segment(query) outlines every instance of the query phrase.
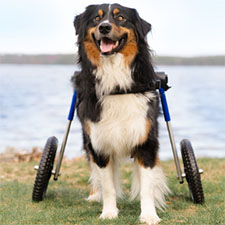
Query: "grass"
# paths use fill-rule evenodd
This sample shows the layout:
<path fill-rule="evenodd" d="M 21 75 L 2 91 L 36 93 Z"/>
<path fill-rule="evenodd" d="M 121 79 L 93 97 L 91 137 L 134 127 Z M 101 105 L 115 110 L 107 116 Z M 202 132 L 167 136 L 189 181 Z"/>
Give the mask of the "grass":
<path fill-rule="evenodd" d="M 88 196 L 89 190 L 88 182 L 89 174 L 88 164 L 84 159 L 77 161 L 63 161 L 62 174 L 58 182 L 50 181 L 48 192 L 45 200 L 39 203 L 32 202 L 31 197 L 34 180 L 36 173 L 33 169 L 35 162 L 23 163 L 1 163 L 0 172 L 0 224 L 4 225 L 13 224 L 27 225 L 28 224 L 62 224 L 103 225 L 124 224 L 128 225 L 139 224 L 140 205 L 138 201 L 128 202 L 128 195 L 130 187 L 131 169 L 131 165 L 125 165 L 122 169 L 122 181 L 124 190 L 126 195 L 125 199 L 118 201 L 118 207 L 120 210 L 119 217 L 114 220 L 102 220 L 98 219 L 101 212 L 102 205 L 99 203 L 89 203 L 84 200 Z M 205 170 L 202 176 L 202 180 L 205 196 L 205 204 L 201 205 L 193 204 L 190 199 L 187 183 L 180 185 L 176 178 L 175 166 L 173 161 L 169 161 L 161 162 L 168 179 L 169 186 L 173 193 L 167 199 L 168 208 L 164 212 L 158 211 L 159 216 L 162 220 L 161 225 L 167 224 L 170 225 L 180 224 L 213 225 L 220 225 L 225 224 L 225 178 L 224 174 L 225 168 L 225 159 L 210 159 L 206 158 L 198 160 L 199 167 Z"/>

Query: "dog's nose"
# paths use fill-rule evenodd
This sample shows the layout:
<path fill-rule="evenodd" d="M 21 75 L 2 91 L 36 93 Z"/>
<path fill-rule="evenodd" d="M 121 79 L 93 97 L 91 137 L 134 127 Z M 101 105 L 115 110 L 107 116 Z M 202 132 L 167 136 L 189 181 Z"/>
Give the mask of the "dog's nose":
<path fill-rule="evenodd" d="M 102 23 L 99 27 L 99 29 L 100 33 L 104 34 L 108 34 L 112 29 L 112 26 L 108 23 Z"/>

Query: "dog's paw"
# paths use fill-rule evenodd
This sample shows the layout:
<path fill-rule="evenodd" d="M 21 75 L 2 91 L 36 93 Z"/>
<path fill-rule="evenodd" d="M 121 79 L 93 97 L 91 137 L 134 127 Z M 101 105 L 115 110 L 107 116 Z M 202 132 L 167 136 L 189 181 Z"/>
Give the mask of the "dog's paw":
<path fill-rule="evenodd" d="M 103 211 L 99 218 L 102 219 L 113 219 L 118 217 L 118 211 L 120 211 L 116 208 L 115 210 L 105 211 Z"/>
<path fill-rule="evenodd" d="M 100 193 L 96 192 L 95 194 L 89 195 L 89 197 L 84 200 L 91 202 L 96 202 L 94 201 L 99 202 L 101 201 L 101 197 Z"/>
<path fill-rule="evenodd" d="M 144 223 L 148 225 L 155 225 L 160 223 L 161 219 L 156 215 L 140 215 L 140 219 L 141 223 Z"/>

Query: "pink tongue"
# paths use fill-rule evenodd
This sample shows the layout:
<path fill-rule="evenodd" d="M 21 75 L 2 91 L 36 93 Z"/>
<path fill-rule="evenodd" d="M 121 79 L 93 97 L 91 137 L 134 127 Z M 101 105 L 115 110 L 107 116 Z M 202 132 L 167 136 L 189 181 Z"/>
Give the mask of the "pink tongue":
<path fill-rule="evenodd" d="M 104 53 L 111 52 L 112 51 L 114 46 L 114 42 L 112 41 L 106 41 L 102 40 L 100 46 L 101 52 Z"/>

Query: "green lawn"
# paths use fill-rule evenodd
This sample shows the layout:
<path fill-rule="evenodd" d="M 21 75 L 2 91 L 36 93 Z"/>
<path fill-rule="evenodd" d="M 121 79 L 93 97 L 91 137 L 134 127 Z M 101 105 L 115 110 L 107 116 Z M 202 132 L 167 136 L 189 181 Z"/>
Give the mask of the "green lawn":
<path fill-rule="evenodd" d="M 125 199 L 118 201 L 118 207 L 120 211 L 118 219 L 112 220 L 99 220 L 98 218 L 101 212 L 101 203 L 89 203 L 84 200 L 88 196 L 89 190 L 88 182 L 89 174 L 88 165 L 84 159 L 77 161 L 67 161 L 63 162 L 62 175 L 57 182 L 51 181 L 49 185 L 47 195 L 44 201 L 38 203 L 32 202 L 31 197 L 34 180 L 36 173 L 33 169 L 35 162 L 25 163 L 1 163 L 0 170 L 0 225 L 14 224 L 18 225 L 29 224 L 85 224 L 90 225 L 94 224 L 98 225 L 109 224 L 139 224 L 139 218 L 140 210 L 138 201 L 128 202 L 128 195 L 130 187 L 131 169 L 130 165 L 124 166 L 122 170 L 123 186 L 126 195 Z M 172 224 L 221 225 L 225 223 L 225 159 L 198 159 L 199 167 L 205 171 L 202 176 L 202 180 L 205 196 L 205 205 L 196 205 L 191 202 L 186 181 L 182 185 L 177 181 L 176 176 L 175 166 L 173 161 L 168 161 L 162 162 L 163 167 L 168 179 L 169 186 L 173 194 L 167 198 L 167 203 L 168 207 L 164 212 L 158 211 L 159 216 L 162 220 L 161 224 L 174 225 Z"/>

